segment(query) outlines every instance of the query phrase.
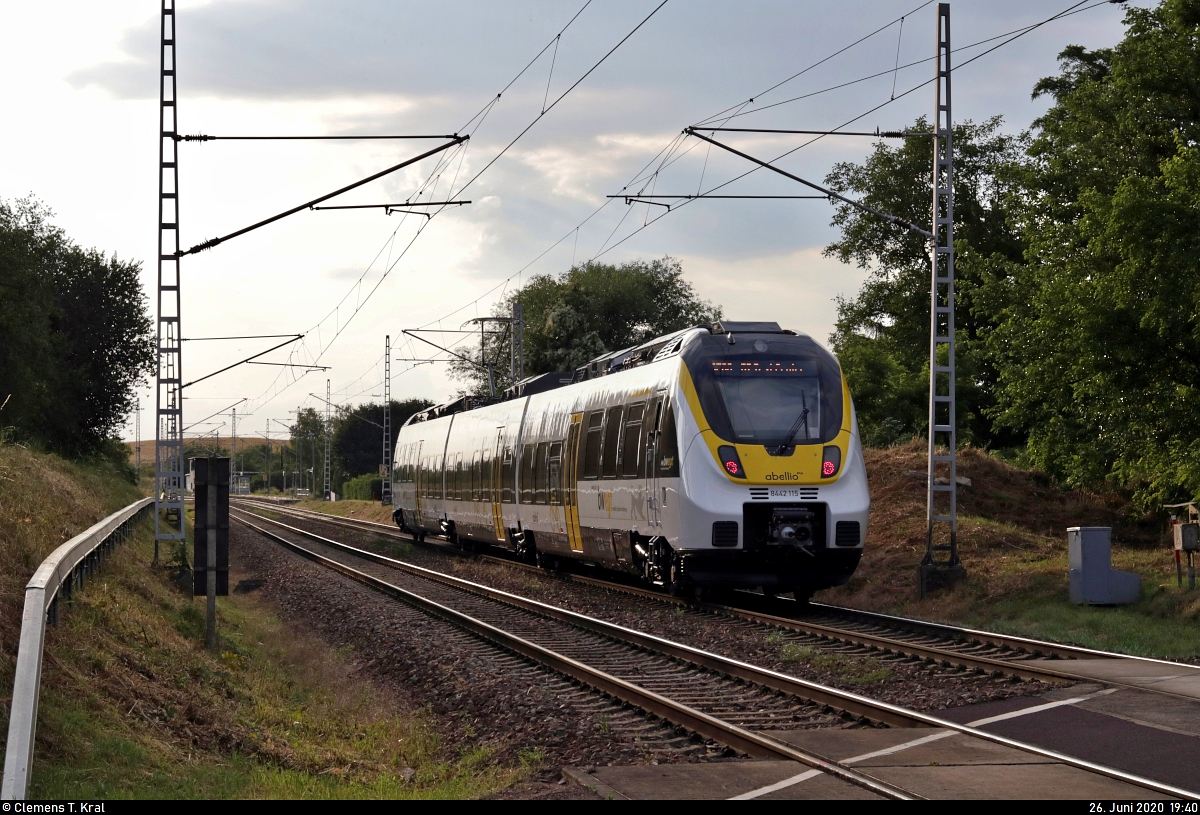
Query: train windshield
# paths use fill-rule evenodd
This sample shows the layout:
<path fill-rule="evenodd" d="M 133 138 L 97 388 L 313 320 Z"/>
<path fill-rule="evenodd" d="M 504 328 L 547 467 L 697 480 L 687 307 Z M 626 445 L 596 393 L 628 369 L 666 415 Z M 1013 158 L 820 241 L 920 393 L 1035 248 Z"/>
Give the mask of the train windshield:
<path fill-rule="evenodd" d="M 808 337 L 783 334 L 764 335 L 742 334 L 731 345 L 725 335 L 700 335 L 685 345 L 681 353 L 691 375 L 707 422 L 720 438 L 731 442 L 775 447 L 786 444 L 797 445 L 827 443 L 840 433 L 843 415 L 841 372 L 835 357 Z"/>
<path fill-rule="evenodd" d="M 776 445 L 788 443 L 797 444 L 820 441 L 820 384 L 815 360 L 799 358 L 782 359 L 768 357 L 760 359 L 710 360 L 713 379 L 720 393 L 730 421 L 734 441 L 738 443 Z"/>

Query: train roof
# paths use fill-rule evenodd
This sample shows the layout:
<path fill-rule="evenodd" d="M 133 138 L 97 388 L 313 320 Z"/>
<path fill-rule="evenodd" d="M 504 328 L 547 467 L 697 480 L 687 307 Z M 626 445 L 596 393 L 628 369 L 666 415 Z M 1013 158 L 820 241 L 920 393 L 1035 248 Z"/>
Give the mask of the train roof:
<path fill-rule="evenodd" d="M 794 331 L 781 328 L 777 322 L 723 321 L 706 326 L 691 327 L 652 339 L 642 344 L 606 354 L 592 360 L 573 371 L 552 372 L 528 377 L 505 390 L 501 396 L 465 396 L 450 402 L 432 407 L 413 415 L 406 424 L 428 421 L 498 403 L 545 392 L 572 384 L 616 373 L 643 365 L 677 354 L 686 339 L 695 333 L 706 332 L 712 335 L 739 334 L 779 334 L 806 336 Z"/>

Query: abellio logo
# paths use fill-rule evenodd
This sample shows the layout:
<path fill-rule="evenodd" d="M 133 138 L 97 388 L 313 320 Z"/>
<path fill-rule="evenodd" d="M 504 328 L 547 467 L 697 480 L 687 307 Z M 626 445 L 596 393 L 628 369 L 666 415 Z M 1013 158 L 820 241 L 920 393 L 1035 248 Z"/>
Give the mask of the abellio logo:
<path fill-rule="evenodd" d="M 770 481 L 799 481 L 801 476 L 797 473 L 771 473 L 765 476 L 765 480 Z"/>

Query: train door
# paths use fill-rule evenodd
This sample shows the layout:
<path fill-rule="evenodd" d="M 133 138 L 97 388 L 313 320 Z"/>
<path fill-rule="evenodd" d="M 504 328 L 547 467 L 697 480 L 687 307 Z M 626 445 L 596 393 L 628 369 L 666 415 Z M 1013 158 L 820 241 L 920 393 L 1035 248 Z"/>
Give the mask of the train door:
<path fill-rule="evenodd" d="M 493 455 L 491 461 L 490 495 L 493 527 L 497 540 L 503 543 L 506 539 L 504 528 L 502 506 L 502 467 L 504 427 L 498 427 Z"/>
<path fill-rule="evenodd" d="M 414 471 L 413 483 L 414 493 L 414 522 L 417 527 L 422 526 L 423 494 L 423 489 L 426 483 L 425 469 L 422 465 L 421 453 L 424 440 L 417 442 L 415 452 L 411 459 L 413 463 Z"/>
<path fill-rule="evenodd" d="M 583 548 L 578 505 L 578 487 L 580 440 L 583 412 L 571 414 L 563 467 L 564 485 L 564 506 L 568 540 L 571 550 L 575 552 L 582 552 Z"/>
<path fill-rule="evenodd" d="M 665 394 L 660 394 L 650 405 L 650 412 L 647 418 L 648 429 L 643 459 L 644 473 L 647 485 L 647 500 L 648 520 L 652 527 L 660 527 L 662 522 L 661 513 L 661 496 L 658 461 L 661 431 L 664 411 L 670 408 Z"/>

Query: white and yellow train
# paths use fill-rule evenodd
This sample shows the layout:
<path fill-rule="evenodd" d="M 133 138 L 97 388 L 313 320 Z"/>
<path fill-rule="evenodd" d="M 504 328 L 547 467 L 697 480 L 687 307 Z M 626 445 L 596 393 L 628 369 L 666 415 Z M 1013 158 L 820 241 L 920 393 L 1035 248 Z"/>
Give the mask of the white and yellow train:
<path fill-rule="evenodd" d="M 795 592 L 798 598 L 847 581 L 861 558 L 870 504 L 865 469 L 850 393 L 835 357 L 810 338 L 769 323 L 720 322 L 709 328 L 689 329 L 595 360 L 577 371 L 543 375 L 522 382 L 499 400 L 464 399 L 414 415 L 397 434 L 392 490 L 396 523 L 413 535 L 440 534 L 466 545 L 487 544 L 505 547 L 546 566 L 567 558 L 634 573 L 673 590 L 758 587 L 770 593 Z"/>

